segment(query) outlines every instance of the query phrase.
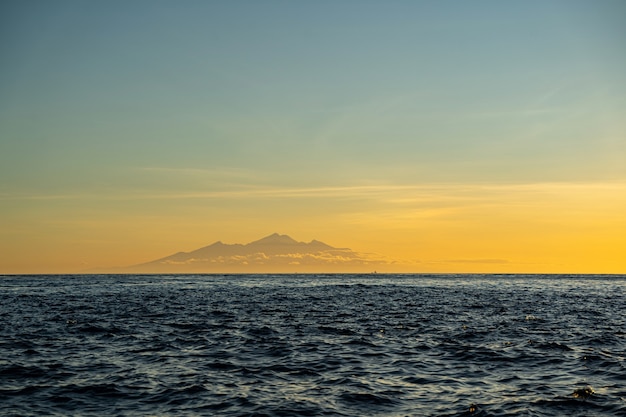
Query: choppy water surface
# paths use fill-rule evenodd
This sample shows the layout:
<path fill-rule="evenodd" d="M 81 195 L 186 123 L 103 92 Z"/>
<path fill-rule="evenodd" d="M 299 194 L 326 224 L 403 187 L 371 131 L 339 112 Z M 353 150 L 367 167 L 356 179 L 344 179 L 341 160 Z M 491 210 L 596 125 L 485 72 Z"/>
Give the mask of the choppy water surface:
<path fill-rule="evenodd" d="M 17 416 L 62 415 L 377 416 L 554 416 L 626 416 L 626 276 L 354 276 L 349 275 L 267 276 L 208 276 L 0 276 L 0 414 Z"/>

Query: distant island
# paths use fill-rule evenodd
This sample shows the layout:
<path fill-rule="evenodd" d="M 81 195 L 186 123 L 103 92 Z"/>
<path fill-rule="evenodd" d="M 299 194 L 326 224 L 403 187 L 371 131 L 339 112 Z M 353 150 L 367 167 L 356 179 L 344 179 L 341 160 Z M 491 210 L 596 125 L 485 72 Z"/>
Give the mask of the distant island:
<path fill-rule="evenodd" d="M 388 263 L 371 254 L 359 253 L 347 248 L 337 248 L 316 240 L 308 242 L 299 242 L 286 235 L 275 233 L 261 239 L 245 244 L 225 244 L 219 241 L 207 246 L 188 252 L 179 252 L 166 257 L 149 262 L 118 269 L 112 272 L 144 273 L 236 273 L 257 272 L 261 273 L 328 272 L 370 272 L 378 266 Z"/>

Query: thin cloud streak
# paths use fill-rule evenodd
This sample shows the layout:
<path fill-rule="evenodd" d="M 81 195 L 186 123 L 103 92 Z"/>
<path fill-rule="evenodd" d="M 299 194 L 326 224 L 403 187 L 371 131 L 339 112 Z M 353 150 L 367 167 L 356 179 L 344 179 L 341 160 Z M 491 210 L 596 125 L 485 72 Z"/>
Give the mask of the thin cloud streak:
<path fill-rule="evenodd" d="M 507 264 L 512 263 L 508 260 L 504 259 L 453 259 L 449 260 L 445 260 L 441 263 L 453 263 L 468 264 L 466 263 L 473 264 Z"/>
<path fill-rule="evenodd" d="M 129 200 L 226 199 L 283 198 L 371 198 L 385 196 L 391 196 L 384 202 L 400 204 L 446 199 L 463 200 L 490 193 L 515 192 L 544 193 L 593 190 L 614 191 L 618 192 L 626 189 L 626 182 L 582 182 L 578 183 L 566 182 L 548 182 L 546 183 L 489 184 L 439 184 L 417 185 L 358 185 L 315 187 L 271 187 L 243 185 L 236 190 L 225 190 L 186 192 L 147 193 L 131 190 L 125 193 L 110 194 L 100 193 L 25 194 L 4 193 L 0 194 L 0 200 L 6 201 L 25 200 Z M 396 194 L 403 193 L 420 193 L 419 197 Z"/>
<path fill-rule="evenodd" d="M 210 168 L 212 169 L 202 168 L 174 167 L 163 167 L 149 166 L 147 167 L 143 167 L 135 168 L 135 170 L 141 172 L 170 174 L 193 175 L 199 175 L 218 178 L 222 179 L 226 177 L 230 178 L 259 179 L 260 175 L 257 171 L 239 168 Z"/>

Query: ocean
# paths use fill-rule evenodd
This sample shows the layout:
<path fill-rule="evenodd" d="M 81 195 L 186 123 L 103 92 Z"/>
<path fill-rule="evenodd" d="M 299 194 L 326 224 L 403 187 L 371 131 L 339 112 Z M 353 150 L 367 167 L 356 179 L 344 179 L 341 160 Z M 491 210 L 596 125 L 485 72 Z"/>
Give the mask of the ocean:
<path fill-rule="evenodd" d="M 0 276 L 0 416 L 486 416 L 626 416 L 626 276 L 561 275 L 101 275 Z"/>

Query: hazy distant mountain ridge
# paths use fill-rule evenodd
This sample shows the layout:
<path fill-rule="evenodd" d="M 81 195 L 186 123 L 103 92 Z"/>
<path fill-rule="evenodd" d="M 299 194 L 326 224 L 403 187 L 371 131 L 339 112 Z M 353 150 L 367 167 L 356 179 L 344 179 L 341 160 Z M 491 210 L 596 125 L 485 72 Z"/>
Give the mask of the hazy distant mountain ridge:
<path fill-rule="evenodd" d="M 363 267 L 382 263 L 379 259 L 373 259 L 371 255 L 355 252 L 347 248 L 335 248 L 323 242 L 315 240 L 308 242 L 299 242 L 286 235 L 275 233 L 261 239 L 245 244 L 225 244 L 219 241 L 207 246 L 188 252 L 179 252 L 169 256 L 129 268 L 133 272 L 147 272 L 151 273 L 168 272 L 238 272 L 243 271 L 266 272 L 293 272 L 298 270 L 315 272 L 337 270 L 364 270 Z"/>

